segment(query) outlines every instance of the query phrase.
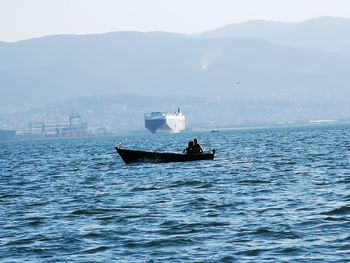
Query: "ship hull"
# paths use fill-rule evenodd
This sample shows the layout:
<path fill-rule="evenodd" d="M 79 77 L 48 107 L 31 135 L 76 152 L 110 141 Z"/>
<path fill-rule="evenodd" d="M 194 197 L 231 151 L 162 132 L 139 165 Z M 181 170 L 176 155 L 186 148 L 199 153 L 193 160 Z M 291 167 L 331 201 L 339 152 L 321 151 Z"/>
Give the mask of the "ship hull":
<path fill-rule="evenodd" d="M 153 113 L 145 115 L 145 126 L 150 132 L 155 133 L 178 133 L 183 130 L 185 130 L 185 117 L 181 114 L 158 113 L 157 113 Z"/>
<path fill-rule="evenodd" d="M 153 120 L 146 120 L 145 123 L 145 127 L 150 131 L 153 133 L 178 133 L 183 129 L 179 129 L 178 124 L 176 123 L 172 123 L 171 121 L 164 119 L 157 119 Z"/>

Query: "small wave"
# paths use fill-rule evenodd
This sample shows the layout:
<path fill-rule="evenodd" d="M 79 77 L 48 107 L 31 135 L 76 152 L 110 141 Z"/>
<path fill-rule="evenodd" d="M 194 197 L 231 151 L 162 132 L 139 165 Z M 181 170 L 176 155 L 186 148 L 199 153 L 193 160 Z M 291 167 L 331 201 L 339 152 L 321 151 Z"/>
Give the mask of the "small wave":
<path fill-rule="evenodd" d="M 86 254 L 92 254 L 96 253 L 103 252 L 109 249 L 109 247 L 107 246 L 99 246 L 97 247 L 86 249 L 82 251 L 81 252 L 81 253 Z"/>
<path fill-rule="evenodd" d="M 251 250 L 247 250 L 239 252 L 238 254 L 249 256 L 258 256 L 266 250 L 258 249 L 249 249 Z"/>
<path fill-rule="evenodd" d="M 203 224 L 204 228 L 217 227 L 223 227 L 231 225 L 229 224 L 231 223 L 220 221 L 211 221 L 213 222 L 208 222 Z"/>
<path fill-rule="evenodd" d="M 231 161 L 232 164 L 251 164 L 255 162 L 255 160 L 249 160 L 251 159 L 244 160 L 237 158 L 224 157 L 220 157 L 216 158 L 216 156 L 214 160 L 219 161 Z M 220 165 L 215 165 L 218 166 L 222 166 Z"/>
<path fill-rule="evenodd" d="M 82 216 L 87 215 L 85 216 L 94 215 L 99 215 L 108 213 L 112 211 L 111 209 L 106 209 L 100 208 L 102 209 L 90 209 L 92 210 L 84 209 L 77 209 L 71 212 L 72 215 L 78 216 Z M 119 210 L 118 208 L 117 210 Z"/>
<path fill-rule="evenodd" d="M 254 234 L 262 236 L 271 237 L 281 238 L 296 239 L 300 238 L 300 236 L 295 233 L 291 231 L 275 231 L 270 229 L 270 228 L 263 227 L 257 229 Z"/>
<path fill-rule="evenodd" d="M 189 238 L 175 237 L 177 238 L 166 238 L 154 240 L 147 242 L 143 245 L 146 247 L 155 247 L 160 248 L 158 247 L 173 246 L 184 245 L 188 245 L 193 243 L 193 241 Z"/>
<path fill-rule="evenodd" d="M 18 246 L 27 245 L 31 244 L 35 242 L 36 241 L 31 238 L 21 238 L 23 239 L 18 239 L 10 241 L 6 243 L 5 242 L 5 246 Z"/>
<path fill-rule="evenodd" d="M 349 219 L 342 217 L 335 217 L 329 216 L 325 218 L 324 219 L 324 220 L 333 222 L 348 221 L 349 221 Z"/>
<path fill-rule="evenodd" d="M 180 180 L 173 182 L 170 186 L 171 188 L 178 187 L 189 187 L 194 186 L 201 187 L 210 186 L 211 184 L 205 181 L 195 180 Z"/>
<path fill-rule="evenodd" d="M 76 216 L 83 215 L 92 215 L 96 214 L 95 212 L 91 210 L 81 209 L 76 209 L 78 210 L 74 210 L 74 211 L 70 213 L 73 215 L 78 215 Z"/>
<path fill-rule="evenodd" d="M 104 221 L 108 221 L 113 220 L 114 217 L 112 216 L 106 215 L 102 215 L 104 216 L 100 216 L 96 217 L 96 219 L 102 221 L 103 222 Z"/>
<path fill-rule="evenodd" d="M 222 221 L 199 222 L 189 223 L 185 223 L 174 221 L 166 221 L 160 225 L 161 229 L 158 232 L 159 234 L 168 236 L 175 235 L 182 235 L 191 234 L 199 232 L 205 231 L 211 228 L 218 228 L 225 227 L 230 225 L 230 223 Z"/>
<path fill-rule="evenodd" d="M 234 262 L 235 262 L 235 258 L 233 256 L 227 255 L 228 256 L 223 256 L 220 260 L 219 262 L 231 262 L 229 263 Z"/>
<path fill-rule="evenodd" d="M 32 219 L 28 220 L 27 224 L 30 226 L 34 227 L 44 223 L 45 222 L 45 218 L 38 218 L 36 219 Z"/>
<path fill-rule="evenodd" d="M 155 191 L 160 189 L 153 186 L 150 187 L 135 187 L 131 189 L 131 191 L 136 192 L 140 192 Z"/>
<path fill-rule="evenodd" d="M 161 235 L 166 236 L 183 235 L 195 234 L 196 233 L 201 232 L 201 229 L 197 228 L 187 227 L 182 226 L 179 226 L 175 227 L 166 229 L 162 229 L 158 231 L 157 232 Z"/>
<path fill-rule="evenodd" d="M 81 237 L 91 239 L 99 238 L 103 236 L 101 233 L 91 232 L 85 234 Z"/>
<path fill-rule="evenodd" d="M 269 181 L 256 179 L 243 179 L 245 180 L 240 180 L 239 183 L 243 184 L 248 185 L 263 184 L 270 183 Z"/>
<path fill-rule="evenodd" d="M 345 215 L 350 214 L 350 207 L 348 206 L 340 206 L 342 207 L 338 207 L 332 210 L 322 213 L 320 214 L 327 215 Z"/>
<path fill-rule="evenodd" d="M 337 242 L 346 242 L 350 244 L 350 235 L 348 236 L 347 236 L 343 238 L 338 239 Z"/>
<path fill-rule="evenodd" d="M 286 154 L 279 153 L 271 153 L 271 155 L 269 155 L 273 158 L 277 158 L 286 156 L 284 155 Z"/>
<path fill-rule="evenodd" d="M 202 197 L 198 197 L 194 198 L 190 200 L 189 201 L 187 204 L 188 205 L 197 207 L 200 206 L 206 205 L 208 201 L 206 198 Z"/>
<path fill-rule="evenodd" d="M 11 198 L 20 198 L 24 195 L 20 194 L 0 194 L 0 198 L 2 199 L 2 198 L 6 199 L 5 198 L 13 199 Z"/>
<path fill-rule="evenodd" d="M 172 238 L 161 238 L 154 240 L 146 241 L 142 239 L 137 240 L 133 239 L 134 240 L 128 240 L 124 242 L 123 241 L 123 246 L 127 248 L 135 248 L 146 247 L 157 248 L 175 246 L 184 245 L 188 245 L 193 244 L 193 241 L 189 238 L 176 237 Z"/>
<path fill-rule="evenodd" d="M 298 253 L 300 250 L 300 248 L 296 247 L 289 247 L 282 249 L 280 252 L 280 253 L 285 254 L 290 254 L 292 255 Z"/>
<path fill-rule="evenodd" d="M 234 203 L 225 203 L 221 204 L 214 204 L 210 206 L 215 209 L 220 209 L 218 210 L 223 209 L 235 207 L 236 204 Z"/>
<path fill-rule="evenodd" d="M 162 227 L 178 225 L 179 223 L 179 221 L 169 220 L 167 220 L 160 224 L 161 228 Z"/>

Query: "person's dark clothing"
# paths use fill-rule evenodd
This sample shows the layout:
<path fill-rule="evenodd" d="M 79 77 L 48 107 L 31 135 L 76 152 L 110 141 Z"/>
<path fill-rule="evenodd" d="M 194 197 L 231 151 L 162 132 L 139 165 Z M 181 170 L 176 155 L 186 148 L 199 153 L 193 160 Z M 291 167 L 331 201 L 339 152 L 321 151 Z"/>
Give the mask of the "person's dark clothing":
<path fill-rule="evenodd" d="M 192 148 L 192 153 L 203 153 L 203 150 L 199 144 L 197 143 L 198 144 L 194 144 Z"/>
<path fill-rule="evenodd" d="M 189 141 L 188 146 L 188 147 L 183 150 L 183 153 L 189 154 L 193 153 L 193 141 Z"/>

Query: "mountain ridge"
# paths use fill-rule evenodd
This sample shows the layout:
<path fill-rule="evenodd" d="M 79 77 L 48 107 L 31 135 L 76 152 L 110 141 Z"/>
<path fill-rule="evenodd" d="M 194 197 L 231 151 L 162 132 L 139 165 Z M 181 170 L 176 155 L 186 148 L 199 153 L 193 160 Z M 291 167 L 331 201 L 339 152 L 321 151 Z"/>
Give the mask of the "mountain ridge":
<path fill-rule="evenodd" d="M 211 30 L 203 32 L 197 36 L 204 38 L 217 38 L 240 37 L 247 37 L 263 39 L 267 41 L 295 47 L 311 49 L 318 49 L 324 51 L 329 51 L 334 52 L 341 51 L 342 48 L 350 43 L 350 38 L 347 33 L 350 32 L 350 19 L 334 17 L 319 17 L 303 21 L 297 22 L 286 22 L 259 20 L 253 20 L 245 22 L 231 24 Z"/>

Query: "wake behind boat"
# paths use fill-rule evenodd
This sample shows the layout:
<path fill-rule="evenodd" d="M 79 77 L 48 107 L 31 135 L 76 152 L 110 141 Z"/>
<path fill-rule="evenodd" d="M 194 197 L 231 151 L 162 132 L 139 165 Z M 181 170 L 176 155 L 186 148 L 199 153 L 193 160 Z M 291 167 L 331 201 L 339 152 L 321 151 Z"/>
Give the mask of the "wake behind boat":
<path fill-rule="evenodd" d="M 114 147 L 126 164 L 134 163 L 139 162 L 158 163 L 177 162 L 183 162 L 203 160 L 213 160 L 215 153 L 215 149 L 209 152 L 187 154 L 183 153 L 155 152 L 135 150 L 126 149 L 118 147 Z"/>

